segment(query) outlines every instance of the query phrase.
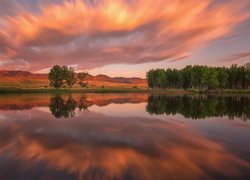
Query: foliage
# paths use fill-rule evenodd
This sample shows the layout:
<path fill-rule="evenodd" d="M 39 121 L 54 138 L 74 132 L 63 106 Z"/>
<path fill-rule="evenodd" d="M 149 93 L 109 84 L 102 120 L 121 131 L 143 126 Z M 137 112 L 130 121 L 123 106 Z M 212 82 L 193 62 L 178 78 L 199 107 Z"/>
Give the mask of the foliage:
<path fill-rule="evenodd" d="M 56 66 L 53 66 L 49 73 L 48 78 L 50 81 L 50 86 L 51 86 L 58 89 L 59 88 L 68 86 L 70 89 L 75 84 L 77 80 L 76 75 L 74 68 L 65 66 L 54 65 Z M 86 87 L 87 84 L 83 81 L 86 79 L 87 75 L 87 73 L 79 73 L 77 77 L 78 77 L 79 81 L 79 83 L 81 86 L 82 87 Z"/>
<path fill-rule="evenodd" d="M 52 86 L 56 88 L 60 88 L 64 83 L 64 73 L 62 69 L 59 65 L 54 65 L 56 66 L 53 66 L 49 73 L 48 78 L 50 81 L 50 86 Z"/>
<path fill-rule="evenodd" d="M 75 84 L 76 80 L 74 69 L 75 68 L 69 67 L 69 68 L 66 66 L 62 67 L 64 68 L 63 72 L 64 71 L 65 84 L 66 82 L 67 86 L 71 88 L 74 84 Z"/>
<path fill-rule="evenodd" d="M 219 88 L 230 89 L 246 89 L 250 88 L 250 65 L 249 63 L 244 66 L 233 65 L 229 68 L 222 67 L 218 67 L 198 66 L 199 65 L 191 66 L 187 66 L 181 70 L 173 69 L 155 69 L 157 70 L 152 69 L 148 71 L 146 76 L 147 78 L 149 88 L 159 89 L 158 88 L 164 89 L 162 88 L 173 88 L 175 89 L 180 88 L 189 89 L 187 88 L 202 89 L 215 89 Z"/>
<path fill-rule="evenodd" d="M 148 83 L 149 87 L 160 88 L 164 88 L 166 86 L 167 80 L 167 75 L 163 69 L 157 69 L 155 70 L 150 70 L 147 74 Z"/>

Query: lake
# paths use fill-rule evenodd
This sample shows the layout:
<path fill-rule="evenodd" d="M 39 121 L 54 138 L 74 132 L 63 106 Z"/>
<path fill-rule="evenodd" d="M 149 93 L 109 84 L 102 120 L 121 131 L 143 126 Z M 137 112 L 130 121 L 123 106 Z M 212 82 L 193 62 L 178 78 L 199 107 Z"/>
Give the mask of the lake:
<path fill-rule="evenodd" d="M 0 179 L 129 179 L 222 179 L 250 179 L 250 96 L 224 95 L 156 95 L 127 93 L 129 94 L 13 94 L 0 96 Z"/>

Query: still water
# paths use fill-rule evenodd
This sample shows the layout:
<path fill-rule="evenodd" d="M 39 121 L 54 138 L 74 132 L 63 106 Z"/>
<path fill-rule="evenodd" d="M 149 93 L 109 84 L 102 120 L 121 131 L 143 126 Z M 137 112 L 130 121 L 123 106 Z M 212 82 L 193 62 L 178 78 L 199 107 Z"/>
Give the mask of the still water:
<path fill-rule="evenodd" d="M 135 94 L 38 94 L 30 95 L 21 94 L 17 95 L 0 95 L 0 179 L 129 179 L 208 179 L 220 178 L 250 179 L 250 96 L 224 96 L 188 95 L 184 96 Z"/>

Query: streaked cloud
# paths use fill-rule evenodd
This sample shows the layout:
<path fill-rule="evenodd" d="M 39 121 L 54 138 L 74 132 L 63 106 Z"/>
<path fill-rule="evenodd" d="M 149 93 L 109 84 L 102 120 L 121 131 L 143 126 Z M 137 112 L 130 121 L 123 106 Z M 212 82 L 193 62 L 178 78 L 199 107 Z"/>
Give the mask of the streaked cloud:
<path fill-rule="evenodd" d="M 229 57 L 222 60 L 223 61 L 228 61 L 226 62 L 230 61 L 228 62 L 234 62 L 245 59 L 245 58 L 249 58 L 250 60 L 250 52 L 240 52 L 242 53 L 237 53 L 232 55 Z"/>
<path fill-rule="evenodd" d="M 0 60 L 3 65 L 5 61 L 11 61 L 15 62 L 21 59 L 29 64 L 29 69 L 33 71 L 37 71 L 45 69 L 54 64 L 77 64 L 80 69 L 90 69 L 111 64 L 136 64 L 166 60 L 174 61 L 187 56 L 191 56 L 195 50 L 206 45 L 216 39 L 224 37 L 232 33 L 235 26 L 249 18 L 249 14 L 246 8 L 248 5 L 248 1 L 244 0 L 240 3 L 237 1 L 189 0 L 184 1 L 166 0 L 160 0 L 156 1 L 150 0 L 101 0 L 97 1 L 89 0 L 56 1 L 52 3 L 48 1 L 27 1 L 23 3 L 13 0 L 11 1 L 0 1 L 0 7 L 5 7 L 7 9 L 0 8 Z M 8 68 L 1 65 L 1 68 Z"/>
<path fill-rule="evenodd" d="M 16 59 L 18 60 L 13 61 L 15 60 L 10 60 L 0 61 L 0 68 L 2 68 L 2 67 L 6 69 L 19 70 L 21 69 L 26 70 L 29 68 L 29 63 L 26 61 L 22 59 Z"/>

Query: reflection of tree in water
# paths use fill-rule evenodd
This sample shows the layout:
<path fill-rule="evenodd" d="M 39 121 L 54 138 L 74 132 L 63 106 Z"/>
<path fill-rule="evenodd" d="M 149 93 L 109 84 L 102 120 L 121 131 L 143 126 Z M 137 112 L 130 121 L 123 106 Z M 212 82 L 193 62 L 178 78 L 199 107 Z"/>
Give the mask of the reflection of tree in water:
<path fill-rule="evenodd" d="M 71 96 L 66 99 L 66 100 L 64 99 L 60 96 L 56 96 L 50 99 L 50 103 L 49 107 L 51 112 L 56 118 L 60 118 L 65 117 L 63 118 L 73 117 L 75 114 L 75 110 L 77 107 L 77 103 Z M 84 104 L 84 97 L 82 97 L 80 103 L 81 101 L 80 105 L 78 106 L 80 110 L 85 110 L 87 109 L 87 105 L 86 107 L 82 105 L 81 104 Z"/>
<path fill-rule="evenodd" d="M 211 96 L 207 95 L 191 96 L 177 96 L 157 95 L 153 95 L 148 98 L 148 103 L 146 109 L 148 113 L 153 114 L 164 114 L 168 115 L 170 114 L 174 115 L 178 113 L 182 115 L 187 118 L 198 119 L 203 119 L 207 117 L 217 117 L 228 116 L 230 120 L 236 117 L 246 120 L 250 118 L 250 96 Z"/>
<path fill-rule="evenodd" d="M 79 101 L 78 108 L 79 110 L 83 110 L 86 111 L 87 110 L 89 105 L 87 99 L 87 97 L 83 96 L 82 96 Z"/>

